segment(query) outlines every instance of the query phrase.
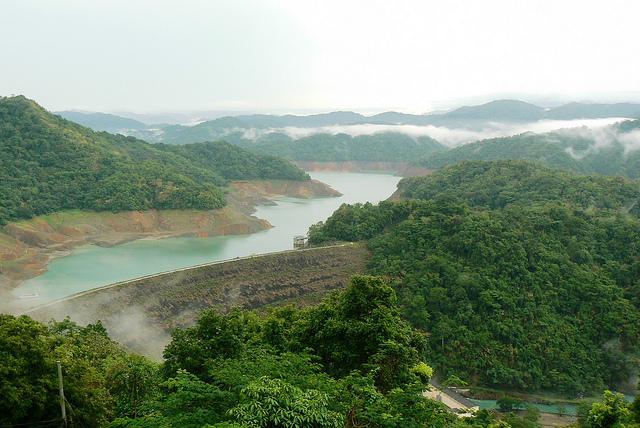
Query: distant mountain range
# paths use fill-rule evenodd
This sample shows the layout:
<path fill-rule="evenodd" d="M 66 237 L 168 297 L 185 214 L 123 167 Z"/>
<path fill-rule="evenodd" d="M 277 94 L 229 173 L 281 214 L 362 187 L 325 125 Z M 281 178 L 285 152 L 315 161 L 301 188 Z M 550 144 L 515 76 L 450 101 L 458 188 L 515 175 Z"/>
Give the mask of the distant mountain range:
<path fill-rule="evenodd" d="M 467 160 L 525 159 L 552 167 L 584 173 L 596 173 L 640 178 L 640 119 L 632 120 L 594 130 L 586 127 L 539 133 L 528 132 L 499 138 L 481 139 L 484 132 L 475 132 L 500 124 L 515 129 L 528 129 L 524 124 L 545 120 L 564 120 L 610 118 L 640 118 L 640 104 L 623 103 L 613 104 L 595 104 L 571 103 L 548 109 L 517 100 L 499 100 L 476 106 L 463 107 L 445 113 L 418 115 L 389 112 L 369 116 L 347 111 L 342 111 L 303 116 L 289 115 L 278 116 L 261 114 L 222 117 L 193 126 L 174 125 L 154 128 L 145 127 L 141 122 L 112 115 L 61 112 L 63 116 L 93 128 L 132 135 L 150 142 L 178 145 L 208 141 L 226 141 L 260 155 L 274 155 L 293 160 L 320 161 L 384 161 L 407 162 L 435 169 Z M 472 135 L 479 135 L 478 140 L 452 149 L 429 137 L 404 134 L 397 129 L 381 128 L 379 132 L 368 135 L 352 136 L 341 132 L 340 125 L 396 125 L 439 126 L 457 130 L 470 130 Z"/>
<path fill-rule="evenodd" d="M 105 131 L 133 135 L 151 142 L 163 142 L 171 144 L 183 144 L 224 138 L 232 130 L 283 128 L 289 127 L 310 128 L 366 124 L 383 125 L 412 125 L 423 126 L 430 125 L 471 129 L 480 128 L 490 122 L 509 123 L 523 123 L 544 120 L 562 120 L 607 118 L 611 117 L 640 118 L 640 104 L 627 103 L 601 104 L 571 103 L 548 109 L 518 100 L 497 100 L 485 104 L 463 107 L 444 113 L 418 115 L 395 112 L 386 112 L 369 116 L 349 111 L 340 111 L 310 115 L 274 115 L 260 114 L 227 116 L 203 122 L 194 126 L 174 125 L 146 125 L 138 121 L 118 116 L 100 113 L 58 112 L 57 114 L 95 130 Z"/>
<path fill-rule="evenodd" d="M 90 128 L 96 131 L 104 131 L 112 133 L 116 133 L 127 130 L 140 130 L 148 128 L 149 125 L 136 120 L 111 114 L 101 113 L 89 113 L 73 111 L 61 111 L 56 113 L 56 114 L 66 119 Z"/>

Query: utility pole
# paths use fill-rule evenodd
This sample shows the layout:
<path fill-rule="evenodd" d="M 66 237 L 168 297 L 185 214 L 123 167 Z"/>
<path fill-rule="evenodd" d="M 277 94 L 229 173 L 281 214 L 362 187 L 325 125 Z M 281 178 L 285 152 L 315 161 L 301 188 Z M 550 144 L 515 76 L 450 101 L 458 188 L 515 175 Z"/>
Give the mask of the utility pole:
<path fill-rule="evenodd" d="M 61 412 L 63 423 L 62 427 L 67 427 L 67 423 L 66 412 L 64 392 L 62 372 L 61 362 L 58 359 L 57 366 L 59 382 L 59 388 L 60 400 Z"/>

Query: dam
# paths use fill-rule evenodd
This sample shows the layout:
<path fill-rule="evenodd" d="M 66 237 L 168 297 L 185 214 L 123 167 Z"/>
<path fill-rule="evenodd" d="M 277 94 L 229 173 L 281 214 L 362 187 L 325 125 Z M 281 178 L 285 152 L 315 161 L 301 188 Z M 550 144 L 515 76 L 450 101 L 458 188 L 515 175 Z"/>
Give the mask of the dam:
<path fill-rule="evenodd" d="M 99 319 L 108 330 L 111 337 L 130 349 L 154 357 L 160 357 L 161 351 L 169 340 L 171 329 L 192 324 L 204 308 L 211 308 L 224 312 L 234 308 L 255 309 L 287 304 L 304 305 L 315 303 L 332 291 L 344 287 L 352 275 L 364 272 L 368 257 L 368 250 L 361 244 L 346 243 L 332 246 L 283 251 L 214 262 L 128 280 L 86 291 L 30 309 L 24 313 L 40 321 L 60 320 L 73 313 L 73 320 L 81 324 L 96 323 Z"/>

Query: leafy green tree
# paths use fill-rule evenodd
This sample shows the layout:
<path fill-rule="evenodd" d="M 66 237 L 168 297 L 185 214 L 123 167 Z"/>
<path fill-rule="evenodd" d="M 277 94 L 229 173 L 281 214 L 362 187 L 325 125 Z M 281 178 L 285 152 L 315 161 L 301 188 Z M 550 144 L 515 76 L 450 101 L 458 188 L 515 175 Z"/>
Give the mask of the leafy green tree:
<path fill-rule="evenodd" d="M 368 276 L 353 276 L 345 292 L 328 298 L 318 306 L 309 310 L 305 317 L 298 324 L 298 339 L 302 345 L 320 357 L 324 366 L 329 373 L 335 376 L 343 376 L 356 369 L 375 370 L 377 386 L 383 390 L 389 390 L 395 385 L 415 378 L 410 369 L 417 363 L 424 346 L 424 338 L 411 329 L 407 323 L 401 319 L 396 303 L 395 291 L 380 278 Z"/>
<path fill-rule="evenodd" d="M 623 395 L 618 393 L 614 393 L 610 391 L 605 391 L 602 401 L 593 403 L 586 420 L 586 427 L 591 428 L 601 428 L 624 427 L 632 422 L 632 415 Z"/>
<path fill-rule="evenodd" d="M 212 310 L 207 310 L 202 313 L 195 326 L 185 329 L 179 329 L 173 332 L 171 343 L 164 350 L 165 366 L 165 373 L 171 375 L 179 369 L 183 369 L 202 378 L 206 378 L 207 372 L 205 363 L 218 357 L 229 358 L 240 354 L 246 348 L 246 342 L 249 338 L 249 332 L 255 320 L 249 313 L 236 310 L 227 315 L 222 315 Z"/>
<path fill-rule="evenodd" d="M 179 370 L 174 377 L 170 378 L 161 384 L 161 394 L 145 404 L 141 410 L 143 414 L 130 418 L 126 417 L 115 419 L 109 426 L 114 427 L 171 427 L 178 426 L 188 428 L 199 428 L 209 424 L 213 425 L 227 419 L 226 411 L 233 401 L 233 393 L 222 391 L 214 385 L 208 384 L 183 370 Z"/>
<path fill-rule="evenodd" d="M 640 424 L 640 395 L 637 395 L 630 407 L 632 413 L 635 421 L 636 423 Z"/>
<path fill-rule="evenodd" d="M 468 386 L 468 383 L 454 374 L 451 374 L 443 383 L 442 381 L 442 386 L 447 387 L 453 386 L 456 387 L 463 387 Z"/>
<path fill-rule="evenodd" d="M 265 428 L 291 427 L 296 426 L 314 428 L 332 427 L 337 428 L 343 426 L 343 416 L 330 410 L 328 406 L 328 397 L 319 391 L 311 390 L 304 391 L 281 380 L 262 377 L 252 382 L 241 391 L 238 405 L 229 410 L 229 414 L 237 421 L 248 427 Z"/>
<path fill-rule="evenodd" d="M 25 316 L 17 318 L 9 315 L 0 315 L 0 398 L 0 424 L 9 425 L 33 422 L 51 419 L 55 408 L 56 374 L 55 362 L 50 358 L 51 340 L 46 333 L 46 328 L 42 325 Z"/>
<path fill-rule="evenodd" d="M 521 400 L 513 397 L 506 396 L 499 398 L 496 402 L 499 408 L 503 412 L 510 412 L 521 409 L 525 403 Z"/>
<path fill-rule="evenodd" d="M 114 409 L 116 414 L 121 417 L 130 417 L 134 418 L 141 414 L 141 409 L 144 402 L 155 396 L 158 392 L 158 386 L 161 381 L 158 364 L 138 355 L 124 355 L 112 357 L 106 364 L 106 371 L 107 387 L 114 400 Z"/>

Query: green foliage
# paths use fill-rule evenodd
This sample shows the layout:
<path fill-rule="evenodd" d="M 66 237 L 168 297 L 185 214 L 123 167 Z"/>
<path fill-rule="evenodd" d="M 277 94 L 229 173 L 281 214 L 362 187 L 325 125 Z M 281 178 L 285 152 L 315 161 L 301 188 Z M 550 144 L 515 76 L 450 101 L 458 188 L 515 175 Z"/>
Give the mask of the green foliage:
<path fill-rule="evenodd" d="M 312 353 L 319 356 L 326 371 L 334 376 L 343 376 L 356 369 L 366 369 L 375 371 L 376 385 L 384 392 L 399 384 L 405 383 L 412 378 L 411 368 L 417 363 L 424 346 L 424 338 L 411 329 L 407 323 L 400 318 L 400 313 L 396 305 L 396 297 L 393 289 L 379 278 L 363 276 L 354 276 L 345 292 L 326 299 L 316 307 L 309 309 L 305 317 L 297 323 L 298 341 L 302 347 L 310 349 Z"/>
<path fill-rule="evenodd" d="M 234 419 L 245 426 L 258 428 L 301 427 L 317 428 L 332 427 L 337 428 L 343 426 L 343 416 L 328 409 L 328 397 L 319 391 L 308 389 L 304 391 L 281 380 L 262 377 L 248 384 L 241 392 L 238 405 L 227 412 Z"/>
<path fill-rule="evenodd" d="M 114 410 L 117 415 L 134 418 L 141 414 L 143 402 L 151 397 L 155 396 L 161 379 L 157 364 L 144 357 L 135 354 L 133 355 L 111 357 L 106 364 L 106 371 L 105 376 L 108 381 L 108 390 L 111 396 L 114 397 Z"/>
<path fill-rule="evenodd" d="M 640 150 L 634 150 L 632 141 L 637 137 L 640 121 L 636 120 L 610 126 L 596 135 L 585 128 L 562 130 L 544 134 L 526 133 L 514 136 L 490 139 L 468 144 L 427 157 L 421 164 L 430 168 L 439 168 L 467 160 L 486 161 L 516 159 L 534 161 L 545 166 L 587 174 L 623 175 L 632 178 L 640 178 Z"/>
<path fill-rule="evenodd" d="M 198 376 L 199 380 L 230 394 L 225 420 L 211 419 L 208 424 L 235 422 L 245 426 L 343 426 L 346 418 L 347 426 L 394 427 L 421 427 L 425 425 L 437 427 L 454 427 L 457 419 L 440 405 L 422 397 L 425 379 L 432 375 L 431 368 L 419 360 L 424 354 L 424 338 L 401 319 L 394 291 L 381 279 L 368 276 L 355 276 L 346 290 L 328 297 L 316 307 L 301 309 L 289 307 L 275 309 L 263 317 L 237 310 L 223 316 L 207 310 L 193 327 L 174 331 L 172 341 L 165 350 L 165 373 L 170 377 L 186 368 Z M 154 417 L 152 412 L 136 420 L 147 420 Z"/>
<path fill-rule="evenodd" d="M 222 188 L 228 179 L 280 179 L 305 180 L 309 178 L 305 173 L 288 162 L 274 157 L 256 155 L 240 148 L 224 143 L 203 143 L 178 148 L 170 146 L 148 144 L 134 138 L 95 132 L 49 113 L 35 103 L 23 97 L 0 98 L 0 225 L 11 221 L 63 210 L 74 209 L 106 210 L 111 211 L 156 209 L 216 209 L 226 204 Z"/>
<path fill-rule="evenodd" d="M 400 318 L 394 291 L 380 278 L 357 275 L 347 289 L 332 296 L 316 307 L 301 309 L 289 307 L 275 309 L 263 316 L 247 311 L 236 310 L 224 316 L 207 310 L 193 327 L 174 331 L 171 344 L 166 347 L 164 370 L 145 358 L 127 353 L 109 339 L 101 323 L 81 328 L 69 320 L 45 326 L 26 317 L 0 316 L 0 391 L 3 395 L 0 424 L 15 424 L 57 419 L 58 411 L 55 359 L 62 360 L 71 426 L 150 427 L 320 427 L 421 428 L 426 426 L 439 428 L 488 427 L 495 421 L 487 412 L 462 422 L 442 405 L 423 397 L 424 384 L 432 374 L 432 368 L 420 360 L 424 355 L 424 338 Z"/>
<path fill-rule="evenodd" d="M 468 386 L 468 382 L 467 382 L 456 375 L 455 374 L 451 374 L 443 383 L 442 381 L 442 386 L 447 387 L 464 387 Z"/>
<path fill-rule="evenodd" d="M 165 364 L 165 371 L 168 375 L 174 373 L 179 369 L 183 369 L 203 378 L 207 377 L 205 362 L 212 359 L 233 357 L 241 354 L 246 347 L 252 322 L 257 321 L 248 314 L 239 310 L 235 310 L 228 315 L 221 315 L 212 310 L 207 310 L 202 313 L 195 326 L 185 329 L 178 329 L 173 334 L 173 340 L 164 350 Z"/>
<path fill-rule="evenodd" d="M 224 137 L 230 142 L 234 142 L 247 149 L 259 154 L 272 155 L 294 160 L 327 162 L 344 161 L 401 162 L 414 161 L 445 150 L 443 146 L 433 139 L 425 136 L 414 138 L 405 134 L 388 132 L 369 135 L 353 136 L 345 134 L 329 134 L 321 133 L 295 139 L 280 133 L 271 133 L 258 138 L 254 141 L 249 141 L 242 139 L 234 139 L 232 135 Z"/>
<path fill-rule="evenodd" d="M 233 401 L 233 394 L 222 390 L 215 386 L 204 382 L 185 371 L 179 369 L 175 376 L 168 379 L 161 384 L 161 394 L 145 403 L 143 407 L 143 414 L 137 418 L 117 418 L 109 425 L 113 428 L 136 427 L 175 427 L 196 428 L 222 421 L 226 418 L 226 410 Z"/>
<path fill-rule="evenodd" d="M 51 360 L 49 353 L 51 345 L 51 339 L 46 335 L 46 327 L 26 317 L 15 318 L 8 315 L 0 315 L 0 397 L 0 424 L 15 424 L 48 419 L 55 408 L 55 403 L 49 397 L 56 387 L 54 374 L 56 373 L 55 362 Z"/>
<path fill-rule="evenodd" d="M 543 426 L 539 423 L 540 415 L 540 410 L 533 406 L 528 406 L 525 411 L 523 416 L 519 416 L 512 413 L 505 415 L 502 420 L 508 424 L 512 428 L 540 428 Z"/>
<path fill-rule="evenodd" d="M 636 208 L 634 212 L 638 213 L 637 201 L 640 197 L 640 186 L 637 182 L 620 177 L 594 176 L 586 177 L 543 167 L 524 161 L 506 161 L 489 162 L 473 161 L 466 161 L 444 168 L 424 177 L 412 177 L 403 179 L 398 187 L 402 195 L 407 198 L 429 200 L 448 198 L 461 202 L 466 202 L 469 206 L 493 209 L 503 208 L 512 204 L 525 205 L 555 201 L 569 204 L 583 210 L 595 209 L 626 210 Z"/>
<path fill-rule="evenodd" d="M 585 427 L 588 428 L 604 428 L 633 427 L 633 416 L 625 400 L 624 395 L 613 393 L 610 391 L 605 391 L 603 401 L 594 403 L 591 408 L 587 417 Z"/>
<path fill-rule="evenodd" d="M 640 395 L 637 395 L 630 407 L 630 409 L 633 415 L 634 419 L 636 423 L 640 424 Z"/>
<path fill-rule="evenodd" d="M 25 316 L 17 318 L 9 315 L 0 315 L 0 409 L 0 424 L 27 424 L 58 419 L 60 415 L 56 359 L 62 363 L 67 403 L 67 412 L 72 426 L 100 427 L 115 416 L 136 414 L 141 403 L 153 395 L 158 378 L 156 365 L 141 357 L 128 354 L 108 338 L 101 324 L 80 327 L 68 320 L 46 326 Z"/>
<path fill-rule="evenodd" d="M 185 158 L 194 166 L 215 170 L 226 179 L 235 180 L 267 179 L 308 180 L 309 176 L 291 163 L 280 158 L 275 154 L 266 153 L 262 155 L 252 153 L 227 143 L 217 142 L 219 143 L 206 143 L 182 145 L 180 146 L 159 144 L 155 146 L 176 154 Z"/>
<path fill-rule="evenodd" d="M 428 384 L 433 375 L 433 368 L 424 362 L 420 362 L 412 368 L 412 372 L 417 375 L 424 384 Z"/>
<path fill-rule="evenodd" d="M 422 384 L 409 383 L 400 388 L 395 388 L 383 395 L 374 385 L 374 379 L 370 376 L 363 376 L 358 373 L 353 373 L 342 380 L 340 394 L 350 404 L 347 416 L 346 427 L 353 428 L 365 426 L 384 428 L 417 428 L 426 426 L 435 428 L 452 427 L 458 427 L 457 418 L 445 408 L 443 404 L 425 398 L 422 394 L 424 388 Z M 481 424 L 477 426 L 486 426 L 486 424 Z"/>
<path fill-rule="evenodd" d="M 496 402 L 499 408 L 503 412 L 510 412 L 524 408 L 524 402 L 521 400 L 513 397 L 507 396 L 499 398 Z"/>
<path fill-rule="evenodd" d="M 381 203 L 377 206 L 365 205 L 342 206 L 323 224 L 310 231 L 313 241 L 366 239 L 373 254 L 369 269 L 372 273 L 390 278 L 397 291 L 403 314 L 414 326 L 429 332 L 428 350 L 429 360 L 445 376 L 454 373 L 483 384 L 506 388 L 533 390 L 551 390 L 568 393 L 593 391 L 625 381 L 635 371 L 640 333 L 640 246 L 640 222 L 634 212 L 628 213 L 633 198 L 638 199 L 638 184 L 626 180 L 577 177 L 517 162 L 470 163 L 443 170 L 431 177 L 411 180 L 404 184 L 411 196 L 430 199 Z"/>

